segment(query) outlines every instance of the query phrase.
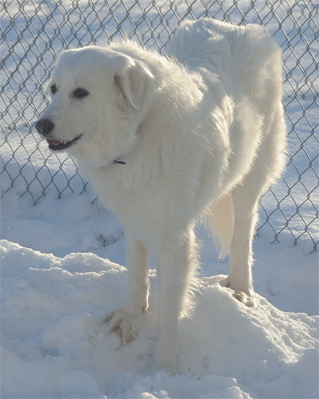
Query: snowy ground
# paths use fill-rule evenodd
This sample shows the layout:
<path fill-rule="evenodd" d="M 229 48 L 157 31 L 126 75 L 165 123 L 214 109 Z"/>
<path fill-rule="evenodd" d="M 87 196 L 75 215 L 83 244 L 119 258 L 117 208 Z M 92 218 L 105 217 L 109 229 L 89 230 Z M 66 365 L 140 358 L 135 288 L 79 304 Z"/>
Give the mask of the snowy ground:
<path fill-rule="evenodd" d="M 7 36 L 9 70 L 13 71 L 19 66 L 9 86 L 5 88 L 2 99 L 4 107 L 9 109 L 2 122 L 8 140 L 0 148 L 7 169 L 2 175 L 1 222 L 1 398 L 84 398 L 318 398 L 318 255 L 312 252 L 313 242 L 306 233 L 294 247 L 292 237 L 287 228 L 279 236 L 280 243 L 270 244 L 275 236 L 269 224 L 263 227 L 254 243 L 255 265 L 253 269 L 254 284 L 259 304 L 255 309 L 247 308 L 234 299 L 229 292 L 218 285 L 219 276 L 228 273 L 228 259 L 220 262 L 208 235 L 200 225 L 197 230 L 201 241 L 202 288 L 196 293 L 196 305 L 192 316 L 181 320 L 178 353 L 179 374 L 172 376 L 162 371 L 150 372 L 147 367 L 152 351 L 155 334 L 157 299 L 156 267 L 151 259 L 150 277 L 152 288 L 150 301 L 151 307 L 139 337 L 127 347 L 121 349 L 116 336 L 107 334 L 107 327 L 102 322 L 104 315 L 122 303 L 126 291 L 127 273 L 124 249 L 125 238 L 117 218 L 98 205 L 90 185 L 82 195 L 83 183 L 79 176 L 73 177 L 75 168 L 72 160 L 59 157 L 64 167 L 32 133 L 32 125 L 45 105 L 40 89 L 48 74 L 54 55 L 50 48 L 31 74 L 30 67 L 47 47 L 46 37 L 52 39 L 65 21 L 64 10 L 71 13 L 70 20 L 84 45 L 93 31 L 100 45 L 105 41 L 99 21 L 87 10 L 87 23 L 92 22 L 89 30 L 77 20 L 77 11 L 72 12 L 71 2 L 55 2 L 47 0 L 53 10 L 51 15 L 43 1 L 36 8 L 32 2 L 23 3 L 32 23 L 25 29 L 21 28 L 26 23 L 22 16 L 16 19 L 18 28 L 7 30 L 12 21 L 3 17 L 1 22 Z M 314 190 L 316 178 L 304 152 L 300 150 L 300 142 L 311 160 L 319 152 L 314 134 L 309 136 L 309 125 L 301 115 L 300 103 L 306 110 L 311 126 L 317 125 L 317 105 L 311 102 L 311 94 L 295 66 L 294 54 L 304 54 L 305 45 L 294 22 L 307 13 L 311 2 L 292 7 L 292 18 L 287 18 L 287 6 L 285 1 L 282 6 L 275 5 L 276 15 L 284 21 L 284 26 L 293 46 L 292 55 L 287 57 L 285 67 L 290 73 L 284 100 L 289 116 L 289 131 L 293 123 L 297 134 L 289 135 L 289 149 L 295 164 L 288 167 L 284 178 L 292 187 L 291 194 L 281 205 L 295 236 L 299 236 L 307 223 L 314 241 L 318 241 L 318 227 L 313 223 L 314 207 L 305 198 L 309 191 L 313 202 L 318 204 L 318 189 Z M 152 27 L 161 26 L 156 5 L 169 3 L 129 0 L 126 4 L 135 20 L 139 20 L 140 4 L 154 17 Z M 271 33 L 287 53 L 291 51 L 278 27 L 277 18 L 273 18 L 267 7 L 260 7 L 259 11 Z M 100 8 L 99 16 L 110 33 L 117 28 L 114 21 L 103 19 L 108 10 Z M 279 209 L 271 217 L 271 224 L 279 229 L 286 223 Z M 263 198 L 263 205 L 269 212 L 277 206 L 272 193 Z M 305 35 L 315 55 L 318 50 L 318 41 L 312 41 L 314 33 L 310 28 Z M 279 199 L 286 195 L 287 186 L 282 182 L 273 190 Z M 120 22 L 126 14 L 117 1 L 113 12 Z M 184 1 L 174 2 L 178 13 L 186 13 L 188 9 Z M 62 27 L 62 35 L 69 38 L 72 48 L 80 44 L 72 39 L 67 27 Z M 302 66 L 310 76 L 317 72 L 307 69 L 312 61 L 304 56 Z M 19 8 L 14 1 L 7 6 L 13 16 L 19 14 Z M 48 16 L 51 22 L 44 25 L 43 36 L 33 39 Z M 61 44 L 57 36 L 51 44 L 55 51 L 60 50 Z M 43 187 L 49 185 L 45 195 L 35 207 L 33 199 L 41 198 Z M 251 1 L 241 0 L 238 5 L 249 10 Z M 293 91 L 299 78 L 301 87 L 296 98 Z M 146 35 L 148 25 L 142 21 L 139 30 Z M 124 30 L 131 27 L 127 18 L 120 27 Z M 57 192 L 66 188 L 61 199 L 56 201 Z M 225 9 L 235 3 L 227 0 L 223 2 Z M 303 170 L 302 182 L 294 184 Z M 231 22 L 240 23 L 240 13 Z M 29 49 L 29 59 L 24 59 L 25 49 Z M 15 186 L 7 192 L 13 177 Z M 191 9 L 201 8 L 198 0 Z M 79 4 L 86 10 L 86 2 L 81 0 Z M 3 82 L 8 76 L 0 71 Z M 300 214 L 292 217 L 300 205 Z M 17 161 L 10 160 L 13 151 Z M 222 11 L 215 17 L 224 18 Z M 25 86 L 21 83 L 30 75 Z M 247 13 L 246 20 L 255 13 Z"/>
<path fill-rule="evenodd" d="M 154 340 L 156 317 L 157 284 L 155 265 L 151 262 L 150 277 L 152 285 L 151 308 L 145 319 L 145 325 L 136 341 L 124 348 L 118 348 L 119 343 L 116 336 L 107 334 L 107 327 L 102 322 L 103 317 L 111 310 L 121 305 L 126 290 L 127 270 L 125 266 L 124 237 L 120 224 L 115 217 L 91 201 L 95 194 L 70 195 L 57 201 L 54 196 L 48 196 L 35 207 L 29 197 L 19 198 L 19 187 L 8 192 L 2 201 L 2 228 L 1 255 L 2 281 L 2 398 L 56 398 L 60 397 L 79 398 L 111 397 L 122 398 L 289 398 L 318 397 L 318 315 L 318 288 L 317 255 L 306 250 L 308 241 L 293 247 L 290 235 L 282 235 L 281 242 L 270 245 L 271 236 L 264 236 L 255 240 L 255 254 L 254 279 L 259 305 L 253 309 L 245 307 L 217 284 L 218 276 L 227 273 L 227 260 L 219 262 L 208 234 L 199 226 L 198 231 L 202 244 L 201 252 L 203 287 L 196 295 L 196 306 L 193 316 L 181 320 L 178 353 L 179 375 L 169 376 L 164 371 L 149 372 L 147 368 Z"/>

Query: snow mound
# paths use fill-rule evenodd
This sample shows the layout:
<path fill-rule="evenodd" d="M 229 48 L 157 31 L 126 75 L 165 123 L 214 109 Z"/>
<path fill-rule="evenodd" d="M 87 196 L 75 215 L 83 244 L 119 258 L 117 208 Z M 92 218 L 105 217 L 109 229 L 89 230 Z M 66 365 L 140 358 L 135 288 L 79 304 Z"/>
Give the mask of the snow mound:
<path fill-rule="evenodd" d="M 318 397 L 318 339 L 317 335 L 318 317 L 304 314 L 282 312 L 258 295 L 258 307 L 249 309 L 234 299 L 230 291 L 219 286 L 218 280 L 222 277 L 204 278 L 202 288 L 197 292 L 193 315 L 181 319 L 178 355 L 179 375 L 170 376 L 161 371 L 151 373 L 147 368 L 155 338 L 156 314 L 156 273 L 150 269 L 152 285 L 151 309 L 145 317 L 145 323 L 139 337 L 127 347 L 120 347 L 117 336 L 107 334 L 107 326 L 101 322 L 106 313 L 121 305 L 125 292 L 128 273 L 124 267 L 92 254 L 75 253 L 62 258 L 38 252 L 2 239 L 1 243 L 2 287 L 2 360 L 2 398 L 23 397 L 27 398 L 54 397 L 93 398 L 97 397 L 148 398 L 190 397 L 194 398 L 307 397 Z"/>

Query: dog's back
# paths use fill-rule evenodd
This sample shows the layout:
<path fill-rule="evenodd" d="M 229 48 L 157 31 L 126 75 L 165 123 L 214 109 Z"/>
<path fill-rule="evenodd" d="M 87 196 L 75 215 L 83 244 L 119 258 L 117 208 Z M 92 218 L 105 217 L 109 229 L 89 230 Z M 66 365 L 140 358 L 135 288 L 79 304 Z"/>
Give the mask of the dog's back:
<path fill-rule="evenodd" d="M 273 92 L 271 97 L 281 98 L 281 50 L 260 25 L 236 26 L 208 18 L 204 18 L 196 21 L 185 21 L 178 30 L 168 45 L 167 52 L 190 69 L 204 68 L 217 74 L 222 81 L 229 94 L 242 96 L 244 92 L 265 99 L 265 91 L 269 86 L 266 82 L 271 79 Z"/>

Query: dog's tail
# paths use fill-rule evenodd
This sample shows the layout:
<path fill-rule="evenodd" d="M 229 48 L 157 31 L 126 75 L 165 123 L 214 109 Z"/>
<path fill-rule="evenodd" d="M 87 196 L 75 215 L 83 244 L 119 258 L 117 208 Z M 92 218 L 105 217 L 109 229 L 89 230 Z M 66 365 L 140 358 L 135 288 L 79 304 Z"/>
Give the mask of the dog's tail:
<path fill-rule="evenodd" d="M 212 206 L 207 215 L 207 221 L 211 230 L 213 238 L 216 242 L 219 247 L 220 251 L 220 257 L 223 258 L 229 254 L 231 241 L 232 239 L 234 228 L 234 208 L 233 203 L 232 192 L 231 192 L 220 199 Z"/>

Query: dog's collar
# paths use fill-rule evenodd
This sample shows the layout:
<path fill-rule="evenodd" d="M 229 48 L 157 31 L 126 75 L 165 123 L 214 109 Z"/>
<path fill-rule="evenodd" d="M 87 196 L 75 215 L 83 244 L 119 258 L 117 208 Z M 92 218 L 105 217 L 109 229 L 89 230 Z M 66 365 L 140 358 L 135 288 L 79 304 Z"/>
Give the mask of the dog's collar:
<path fill-rule="evenodd" d="M 122 165 L 126 164 L 126 162 L 119 160 L 115 160 L 111 163 L 114 164 L 124 164 Z"/>
<path fill-rule="evenodd" d="M 114 160 L 109 164 L 105 166 L 102 166 L 101 169 L 106 169 L 113 165 L 118 165 L 116 164 L 124 165 L 127 163 L 118 159 L 116 159 Z"/>

